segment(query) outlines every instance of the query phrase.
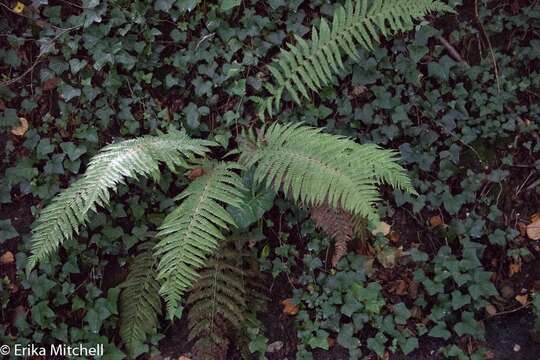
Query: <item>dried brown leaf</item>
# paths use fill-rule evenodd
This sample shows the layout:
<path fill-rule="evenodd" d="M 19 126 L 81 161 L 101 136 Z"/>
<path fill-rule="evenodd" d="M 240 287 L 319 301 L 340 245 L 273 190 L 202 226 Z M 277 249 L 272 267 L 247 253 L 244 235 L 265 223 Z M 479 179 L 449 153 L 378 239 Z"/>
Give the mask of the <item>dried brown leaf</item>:
<path fill-rule="evenodd" d="M 321 229 L 326 234 L 334 239 L 335 241 L 334 253 L 331 262 L 333 267 L 335 267 L 341 258 L 346 254 L 348 242 L 353 238 L 353 219 L 351 214 L 341 209 L 334 209 L 326 205 L 322 205 L 311 208 L 311 218 L 314 220 L 316 227 Z"/>
<path fill-rule="evenodd" d="M 11 129 L 11 133 L 16 136 L 20 136 L 18 137 L 24 136 L 24 134 L 28 131 L 29 127 L 28 121 L 23 117 L 19 117 L 20 125 Z"/>
<path fill-rule="evenodd" d="M 530 239 L 535 240 L 540 240 L 540 213 L 536 213 L 532 216 L 531 217 L 531 221 L 532 221 L 529 225 L 528 224 L 526 229 L 527 235 Z"/>
<path fill-rule="evenodd" d="M 0 257 L 0 264 L 6 265 L 9 264 L 13 263 L 15 260 L 13 253 L 11 251 L 7 251 L 1 256 Z"/>

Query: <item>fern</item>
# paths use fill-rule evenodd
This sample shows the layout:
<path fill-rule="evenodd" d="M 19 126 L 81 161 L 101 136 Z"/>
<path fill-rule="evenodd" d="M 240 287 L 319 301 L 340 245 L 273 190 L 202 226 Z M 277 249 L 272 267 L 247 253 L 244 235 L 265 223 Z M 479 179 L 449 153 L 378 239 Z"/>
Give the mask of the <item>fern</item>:
<path fill-rule="evenodd" d="M 282 190 L 287 195 L 291 196 L 293 200 L 314 206 L 326 203 L 334 208 L 341 208 L 353 214 L 372 219 L 376 218 L 373 206 L 379 199 L 378 184 L 387 183 L 395 187 L 411 193 L 415 192 L 404 170 L 396 161 L 396 153 L 381 149 L 374 145 L 360 145 L 347 138 L 323 133 L 318 129 L 296 124 L 281 125 L 276 123 L 260 132 L 256 141 L 253 134 L 245 136 L 244 149 L 239 161 L 247 167 L 255 166 L 254 180 L 278 191 Z"/>
<path fill-rule="evenodd" d="M 156 280 L 155 261 L 151 251 L 152 243 L 144 243 L 138 247 L 142 252 L 136 257 L 130 267 L 130 271 L 126 280 L 122 285 L 123 289 L 120 298 L 120 335 L 130 358 L 135 358 L 137 349 L 145 340 L 148 333 L 158 325 L 158 320 L 157 316 L 161 313 L 161 300 L 159 294 L 159 284 Z"/>
<path fill-rule="evenodd" d="M 353 238 L 354 229 L 353 228 L 353 217 L 348 213 L 340 209 L 334 209 L 324 205 L 316 206 L 311 209 L 311 217 L 315 223 L 316 227 L 322 229 L 323 232 L 335 240 L 334 251 L 331 261 L 333 268 L 337 265 L 341 258 L 346 254 L 348 242 Z"/>
<path fill-rule="evenodd" d="M 360 46 L 368 50 L 372 50 L 375 43 L 379 41 L 379 33 L 386 36 L 402 31 L 410 30 L 413 26 L 413 20 L 422 18 L 431 11 L 451 11 L 451 8 L 440 1 L 428 0 L 374 0 L 370 6 L 367 0 L 347 0 L 344 7 L 340 5 L 336 7 L 331 25 L 323 18 L 318 28 L 313 27 L 311 33 L 311 40 L 307 40 L 295 35 L 296 45 L 287 44 L 288 50 L 282 49 L 280 56 L 268 68 L 274 80 L 275 85 L 266 84 L 271 96 L 265 99 L 254 98 L 260 109 L 260 117 L 267 111 L 271 116 L 273 108 L 279 109 L 283 93 L 286 89 L 296 103 L 301 104 L 301 97 L 309 99 L 309 90 L 316 92 L 332 82 L 332 77 L 344 68 L 344 53 L 357 61 L 356 48 Z"/>
<path fill-rule="evenodd" d="M 206 360 L 225 359 L 228 351 L 230 335 L 235 333 L 240 334 L 249 315 L 261 308 L 261 302 L 265 301 L 262 292 L 261 280 L 257 272 L 245 269 L 245 259 L 248 255 L 231 246 L 252 235 L 248 233 L 229 237 L 222 245 L 219 251 L 207 262 L 207 266 L 200 272 L 200 277 L 194 285 L 187 301 L 189 308 L 188 316 L 189 340 L 195 340 L 193 350 L 194 360 Z"/>
<path fill-rule="evenodd" d="M 159 163 L 163 162 L 171 169 L 178 165 L 185 165 L 185 161 L 196 155 L 202 155 L 208 151 L 208 146 L 214 144 L 208 141 L 190 138 L 183 132 L 173 131 L 167 134 L 158 136 L 147 136 L 106 146 L 91 160 L 86 173 L 69 187 L 53 199 L 52 203 L 42 211 L 33 232 L 31 243 L 32 254 L 29 258 L 27 264 L 27 273 L 40 261 L 42 261 L 55 252 L 62 242 L 72 238 L 73 233 L 78 233 L 79 227 L 87 221 L 90 210 L 95 211 L 97 206 L 107 206 L 110 197 L 109 190 L 114 190 L 119 183 L 123 183 L 128 178 L 133 178 L 138 175 L 156 178 L 159 176 Z"/>
<path fill-rule="evenodd" d="M 155 256 L 159 259 L 158 268 L 158 279 L 163 283 L 160 292 L 166 301 L 168 312 L 173 313 L 182 296 L 191 286 L 198 277 L 197 270 L 205 265 L 207 256 L 213 253 L 218 245 L 218 241 L 224 239 L 223 233 L 229 230 L 229 226 L 235 226 L 234 221 L 222 204 L 238 207 L 242 207 L 242 194 L 243 187 L 241 179 L 233 170 L 241 168 L 237 163 L 221 163 L 209 162 L 204 165 L 204 175 L 196 178 L 176 199 L 184 201 L 166 217 L 157 236 L 161 238 L 155 249 Z"/>

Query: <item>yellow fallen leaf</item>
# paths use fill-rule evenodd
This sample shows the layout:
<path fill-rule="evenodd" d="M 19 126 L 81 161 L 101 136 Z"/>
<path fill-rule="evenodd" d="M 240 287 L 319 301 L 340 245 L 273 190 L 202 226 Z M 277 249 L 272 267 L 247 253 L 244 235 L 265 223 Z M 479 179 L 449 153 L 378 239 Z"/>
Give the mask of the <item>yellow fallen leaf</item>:
<path fill-rule="evenodd" d="M 532 222 L 528 225 L 526 229 L 527 235 L 530 239 L 535 240 L 540 240 L 540 214 L 536 212 L 531 218 Z"/>
<path fill-rule="evenodd" d="M 22 3 L 18 1 L 17 1 L 15 5 L 12 10 L 14 10 L 12 11 L 18 14 L 21 14 L 24 10 L 25 9 L 25 5 Z"/>
<path fill-rule="evenodd" d="M 0 258 L 0 264 L 4 264 L 5 265 L 13 263 L 15 261 L 13 253 L 10 251 L 6 251 Z"/>
<path fill-rule="evenodd" d="M 379 232 L 380 233 L 385 236 L 389 234 L 391 227 L 392 226 L 387 223 L 382 221 L 377 224 L 376 228 L 372 230 L 372 234 L 376 236 Z"/>
<path fill-rule="evenodd" d="M 16 127 L 12 128 L 11 132 L 13 135 L 20 136 L 24 136 L 24 135 L 28 130 L 29 126 L 28 122 L 25 118 L 21 117 L 19 118 L 20 124 L 20 125 Z"/>
<path fill-rule="evenodd" d="M 525 305 L 528 303 L 528 295 L 526 294 L 522 295 L 516 295 L 515 298 L 520 304 Z"/>

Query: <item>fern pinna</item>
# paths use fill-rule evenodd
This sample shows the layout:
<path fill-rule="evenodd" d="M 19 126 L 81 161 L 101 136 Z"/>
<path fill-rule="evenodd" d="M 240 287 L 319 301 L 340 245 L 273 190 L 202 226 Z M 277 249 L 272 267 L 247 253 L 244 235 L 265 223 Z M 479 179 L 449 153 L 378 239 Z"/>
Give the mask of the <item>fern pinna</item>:
<path fill-rule="evenodd" d="M 264 118 L 264 112 L 273 115 L 273 109 L 279 109 L 282 97 L 285 89 L 297 104 L 301 104 L 301 97 L 309 99 L 309 91 L 317 92 L 325 86 L 331 83 L 333 76 L 344 69 L 344 54 L 358 61 L 357 47 L 361 47 L 367 50 L 373 50 L 375 43 L 379 42 L 379 33 L 386 37 L 401 31 L 408 31 L 413 27 L 414 21 L 422 18 L 431 11 L 452 11 L 449 6 L 440 1 L 428 0 L 347 0 L 344 6 L 338 5 L 334 12 L 331 25 L 323 17 L 318 27 L 313 27 L 311 33 L 311 39 L 307 40 L 295 35 L 296 45 L 287 43 L 288 50 L 282 49 L 280 54 L 268 68 L 274 80 L 274 84 L 264 84 L 271 95 L 264 99 L 259 98 L 255 99 L 259 105 L 259 115 Z"/>

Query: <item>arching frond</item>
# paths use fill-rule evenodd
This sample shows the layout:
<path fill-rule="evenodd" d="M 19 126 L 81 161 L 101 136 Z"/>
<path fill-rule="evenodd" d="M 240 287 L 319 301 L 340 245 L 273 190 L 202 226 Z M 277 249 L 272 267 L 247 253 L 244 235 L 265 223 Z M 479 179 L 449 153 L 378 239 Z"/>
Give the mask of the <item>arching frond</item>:
<path fill-rule="evenodd" d="M 344 54 L 358 60 L 357 48 L 361 47 L 367 50 L 372 50 L 380 35 L 387 36 L 395 33 L 412 29 L 415 20 L 422 18 L 432 11 L 452 11 L 449 6 L 440 1 L 428 0 L 347 0 L 344 6 L 339 5 L 334 12 L 331 25 L 323 17 L 318 27 L 313 27 L 310 41 L 296 36 L 296 44 L 287 44 L 288 50 L 282 49 L 280 55 L 268 68 L 274 80 L 274 85 L 267 84 L 266 88 L 272 95 L 265 99 L 259 98 L 255 99 L 260 109 L 259 116 L 267 111 L 271 116 L 274 108 L 279 109 L 282 96 L 285 90 L 289 93 L 294 101 L 300 105 L 302 98 L 309 99 L 309 91 L 317 92 L 323 87 L 331 83 L 334 75 L 343 69 Z"/>
<path fill-rule="evenodd" d="M 258 140 L 246 140 L 245 150 L 239 159 L 246 167 L 255 166 L 254 178 L 256 182 L 263 183 L 277 191 L 282 191 L 296 201 L 314 206 L 326 203 L 334 208 L 341 208 L 353 214 L 373 219 L 375 214 L 373 206 L 379 199 L 378 184 L 384 182 L 408 192 L 415 192 L 403 168 L 396 162 L 397 158 L 395 152 L 381 149 L 374 145 L 361 145 L 348 138 L 322 133 L 320 129 L 295 124 L 281 125 L 276 123 L 258 133 Z"/>
<path fill-rule="evenodd" d="M 157 315 L 161 314 L 161 299 L 159 293 L 160 284 L 156 280 L 155 260 L 151 250 L 152 243 L 145 243 L 138 247 L 142 252 L 135 258 L 129 269 L 130 271 L 126 280 L 122 285 L 122 290 L 120 298 L 120 335 L 130 358 L 135 358 L 137 349 L 146 340 L 147 334 L 157 327 L 158 323 Z"/>
<path fill-rule="evenodd" d="M 155 256 L 159 259 L 158 270 L 158 280 L 162 281 L 161 293 L 165 299 L 169 313 L 173 312 L 185 291 L 189 289 L 198 277 L 197 270 L 205 266 L 207 256 L 213 253 L 229 228 L 236 225 L 230 214 L 224 209 L 224 204 L 242 208 L 242 193 L 243 187 L 241 179 L 233 170 L 241 168 L 237 163 L 222 163 L 208 162 L 203 166 L 204 174 L 193 181 L 179 196 L 176 200 L 182 200 L 181 204 L 168 215 L 161 226 L 158 235 L 161 239 L 155 249 Z"/>
<path fill-rule="evenodd" d="M 204 140 L 192 139 L 183 132 L 174 131 L 167 134 L 156 136 L 146 136 L 109 145 L 102 149 L 91 161 L 85 174 L 57 196 L 53 200 L 41 213 L 33 232 L 31 243 L 32 253 L 27 262 L 27 272 L 30 272 L 35 265 L 55 252 L 63 241 L 71 238 L 74 233 L 78 233 L 79 228 L 87 219 L 91 210 L 95 211 L 97 206 L 107 206 L 110 197 L 109 190 L 115 190 L 116 186 L 129 178 L 133 178 L 139 175 L 157 178 L 159 174 L 159 163 L 162 162 L 171 168 L 180 165 L 184 165 L 186 160 L 196 155 L 202 155 L 208 151 L 208 146 L 214 143 Z"/>

